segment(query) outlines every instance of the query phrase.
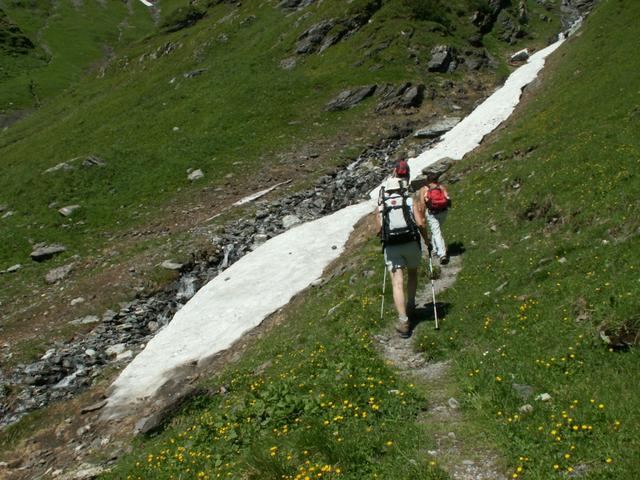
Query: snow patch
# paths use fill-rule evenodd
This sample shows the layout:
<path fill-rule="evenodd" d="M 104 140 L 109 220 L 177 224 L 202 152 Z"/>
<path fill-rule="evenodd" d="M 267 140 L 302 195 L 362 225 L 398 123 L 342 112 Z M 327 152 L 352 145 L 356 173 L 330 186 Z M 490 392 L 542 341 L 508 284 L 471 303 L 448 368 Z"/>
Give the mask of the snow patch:
<path fill-rule="evenodd" d="M 105 416 L 117 416 L 129 405 L 152 396 L 172 375 L 173 371 L 181 366 L 194 365 L 231 346 L 241 335 L 257 326 L 269 315 L 288 303 L 293 296 L 321 277 L 324 268 L 340 255 L 357 221 L 374 209 L 374 202 L 368 201 L 341 210 L 323 218 L 295 227 L 280 235 L 271 239 L 252 252 L 247 254 L 203 287 L 175 316 L 172 321 L 151 340 L 146 347 L 126 368 L 112 385 Z"/>

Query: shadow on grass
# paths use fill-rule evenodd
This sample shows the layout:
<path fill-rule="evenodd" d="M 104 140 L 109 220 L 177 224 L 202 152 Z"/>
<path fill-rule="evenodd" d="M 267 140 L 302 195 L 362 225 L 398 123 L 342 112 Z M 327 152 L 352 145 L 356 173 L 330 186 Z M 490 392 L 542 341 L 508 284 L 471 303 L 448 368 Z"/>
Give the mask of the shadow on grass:
<path fill-rule="evenodd" d="M 416 328 L 420 323 L 427 322 L 435 322 L 435 311 L 434 313 L 433 303 L 430 302 L 419 308 L 416 308 L 412 321 L 412 330 Z M 436 310 L 439 321 L 442 321 L 447 315 L 451 308 L 451 304 L 444 302 L 436 302 Z"/>
<path fill-rule="evenodd" d="M 463 254 L 466 250 L 465 245 L 461 242 L 457 241 L 447 245 L 447 253 L 451 256 L 459 256 Z"/>

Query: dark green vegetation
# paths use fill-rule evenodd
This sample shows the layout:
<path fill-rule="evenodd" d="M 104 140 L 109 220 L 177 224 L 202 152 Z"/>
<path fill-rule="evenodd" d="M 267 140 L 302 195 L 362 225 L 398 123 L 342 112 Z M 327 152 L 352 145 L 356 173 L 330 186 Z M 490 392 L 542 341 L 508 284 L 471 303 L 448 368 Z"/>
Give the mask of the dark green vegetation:
<path fill-rule="evenodd" d="M 0 303 L 14 302 L 24 291 L 43 287 L 42 277 L 50 268 L 68 263 L 77 254 L 88 267 L 74 278 L 95 274 L 142 251 L 156 249 L 162 231 L 187 222 L 192 208 L 215 209 L 220 199 L 214 188 L 236 186 L 238 196 L 275 170 L 292 171 L 282 154 L 297 151 L 304 145 L 320 145 L 324 165 L 309 161 L 307 167 L 318 175 L 326 165 L 345 161 L 353 152 L 352 146 L 380 137 L 379 116 L 372 116 L 373 99 L 348 112 L 325 112 L 324 105 L 344 88 L 376 83 L 421 82 L 447 96 L 440 85 L 446 80 L 463 83 L 467 77 L 477 76 L 482 83 L 493 83 L 495 76 L 491 68 L 479 74 L 460 68 L 454 74 L 426 74 L 432 46 L 445 43 L 464 51 L 478 29 L 469 19 L 477 2 L 441 2 L 437 17 L 425 15 L 404 0 L 323 1 L 292 13 L 277 7 L 277 1 L 203 2 L 188 8 L 186 0 L 162 1 L 162 14 L 156 21 L 139 1 L 102 3 L 96 0 L 39 2 L 4 0 L 0 5 L 8 17 L 34 44 L 34 51 L 26 56 L 1 56 L 9 74 L 0 80 L 0 109 L 7 113 L 24 108 L 40 107 L 24 119 L 0 131 L 0 204 L 14 214 L 0 219 L 0 270 L 19 263 L 24 266 L 18 273 L 0 277 Z M 328 34 L 342 38 L 321 54 L 295 55 L 296 45 L 302 32 L 327 19 L 340 20 Z M 558 20 L 542 21 L 539 14 L 546 12 L 536 1 L 530 1 L 530 38 L 521 39 L 528 45 L 544 45 L 550 32 L 558 29 Z M 28 259 L 33 244 L 59 242 L 69 247 L 65 254 L 38 265 Z M 498 27 L 483 36 L 499 70 L 504 72 L 504 54 L 521 46 L 497 41 Z M 116 253 L 107 241 L 137 230 L 148 230 L 154 233 L 119 246 Z M 202 168 L 206 179 L 190 184 L 186 172 L 190 168 Z M 81 163 L 90 154 L 105 160 L 106 166 L 86 168 Z M 57 208 L 77 204 L 82 207 L 68 219 L 58 215 Z M 296 58 L 296 66 L 290 70 L 281 68 L 281 60 Z M 73 169 L 42 173 L 65 161 Z M 231 183 L 224 178 L 230 174 L 237 175 Z"/>
<path fill-rule="evenodd" d="M 433 332 L 431 323 L 421 324 L 414 335 L 416 345 L 432 357 L 453 359 L 463 409 L 475 430 L 480 428 L 499 447 L 511 468 L 510 477 L 540 480 L 578 476 L 587 479 L 635 479 L 640 468 L 639 414 L 638 289 L 639 222 L 637 214 L 640 184 L 639 85 L 635 76 L 640 64 L 623 46 L 632 45 L 640 32 L 628 19 L 640 17 L 640 3 L 608 0 L 590 17 L 581 35 L 564 46 L 551 61 L 543 83 L 528 99 L 526 109 L 481 152 L 453 167 L 462 180 L 449 187 L 456 200 L 446 231 L 448 241 L 464 252 L 464 267 L 455 286 L 438 299 L 449 307 L 440 332 Z M 341 279 L 307 295 L 303 306 L 293 307 L 289 318 L 238 364 L 210 382 L 227 385 L 229 394 L 195 401 L 161 436 L 143 441 L 141 452 L 121 465 L 112 478 L 178 475 L 179 471 L 210 476 L 231 471 L 234 477 L 291 478 L 312 466 L 331 466 L 322 478 L 413 478 L 431 478 L 442 473 L 427 465 L 416 449 L 429 448 L 429 442 L 413 424 L 415 413 L 424 400 L 382 365 L 370 348 L 370 336 L 383 326 L 377 324 L 381 262 L 375 245 L 369 243 L 352 280 Z M 367 421 L 355 416 L 356 405 L 378 431 L 376 444 L 367 434 Z M 357 272 L 375 268 L 376 274 L 364 282 Z M 368 396 L 382 400 L 374 413 Z M 332 317 L 326 309 L 344 300 Z M 599 336 L 602 329 L 614 343 L 606 344 Z M 545 392 L 549 400 L 535 399 Z M 401 398 L 391 391 L 407 392 Z"/>

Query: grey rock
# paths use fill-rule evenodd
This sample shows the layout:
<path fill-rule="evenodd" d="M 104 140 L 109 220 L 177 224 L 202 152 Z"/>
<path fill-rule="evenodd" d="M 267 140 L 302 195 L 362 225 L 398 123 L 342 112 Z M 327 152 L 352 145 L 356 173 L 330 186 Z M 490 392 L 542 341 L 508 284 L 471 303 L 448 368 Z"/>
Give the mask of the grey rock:
<path fill-rule="evenodd" d="M 184 266 L 184 264 L 178 263 L 171 260 L 166 260 L 160 264 L 161 267 L 170 270 L 178 271 L 182 269 Z"/>
<path fill-rule="evenodd" d="M 534 389 L 531 385 L 512 383 L 512 387 L 516 392 L 520 398 L 524 400 L 528 399 L 534 393 Z"/>
<path fill-rule="evenodd" d="M 294 10 L 303 8 L 313 3 L 316 0 L 282 0 L 278 5 L 279 8 L 290 10 Z"/>
<path fill-rule="evenodd" d="M 80 208 L 80 205 L 71 205 L 60 208 L 58 211 L 62 216 L 67 217 L 71 216 L 76 210 Z"/>
<path fill-rule="evenodd" d="M 510 61 L 513 62 L 523 62 L 529 59 L 529 54 L 528 49 L 524 49 L 515 53 L 510 57 Z"/>
<path fill-rule="evenodd" d="M 105 354 L 109 357 L 116 357 L 124 352 L 126 347 L 124 343 L 119 343 L 109 347 L 105 350 Z"/>
<path fill-rule="evenodd" d="M 424 85 L 413 85 L 409 82 L 405 82 L 399 86 L 387 85 L 380 90 L 379 94 L 381 100 L 376 107 L 375 111 L 379 112 L 389 108 L 408 108 L 417 107 L 421 105 L 424 98 L 424 93 L 425 89 Z"/>
<path fill-rule="evenodd" d="M 419 190 L 423 186 L 427 185 L 429 176 L 433 176 L 437 179 L 440 179 L 449 169 L 455 161 L 447 156 L 422 169 L 421 175 L 416 176 L 410 183 L 411 189 L 415 191 Z"/>
<path fill-rule="evenodd" d="M 70 163 L 64 162 L 62 162 L 46 170 L 42 173 L 51 173 L 62 170 L 65 171 L 73 170 L 74 168 Z"/>
<path fill-rule="evenodd" d="M 32 259 L 37 262 L 41 262 L 52 258 L 57 255 L 66 251 L 66 247 L 60 244 L 53 244 L 39 247 L 32 251 L 30 255 Z"/>
<path fill-rule="evenodd" d="M 535 401 L 536 400 L 544 402 L 547 402 L 551 400 L 551 395 L 547 393 L 543 393 L 535 397 Z"/>
<path fill-rule="evenodd" d="M 6 269 L 5 273 L 14 273 L 21 269 L 22 267 L 22 265 L 20 264 L 16 264 Z"/>
<path fill-rule="evenodd" d="M 85 302 L 85 299 L 82 297 L 79 297 L 72 299 L 70 303 L 71 306 L 74 306 Z"/>
<path fill-rule="evenodd" d="M 98 317 L 94 315 L 87 315 L 89 316 L 82 317 L 74 320 L 70 322 L 69 323 L 73 325 L 84 325 L 88 324 L 97 323 L 100 321 Z"/>
<path fill-rule="evenodd" d="M 518 410 L 522 413 L 532 413 L 534 409 L 532 405 L 528 404 L 527 404 L 520 406 Z"/>
<path fill-rule="evenodd" d="M 201 169 L 197 169 L 193 171 L 188 175 L 188 180 L 192 182 L 200 179 L 204 177 L 204 174 Z"/>
<path fill-rule="evenodd" d="M 184 79 L 185 78 L 194 78 L 201 75 L 209 70 L 207 69 L 209 68 L 202 68 L 196 70 L 190 71 L 183 74 Z"/>
<path fill-rule="evenodd" d="M 127 350 L 121 353 L 116 356 L 116 361 L 124 361 L 133 358 L 133 353 L 131 350 Z"/>
<path fill-rule="evenodd" d="M 376 85 L 375 84 L 342 91 L 337 97 L 332 100 L 326 105 L 325 110 L 330 111 L 346 110 L 354 107 L 366 98 L 370 97 L 375 91 L 377 87 Z"/>
<path fill-rule="evenodd" d="M 334 20 L 327 20 L 312 26 L 300 35 L 299 39 L 296 45 L 296 54 L 309 54 L 318 50 L 326 35 L 335 25 Z"/>
<path fill-rule="evenodd" d="M 107 162 L 99 157 L 98 157 L 94 155 L 90 155 L 83 161 L 82 165 L 85 167 L 90 167 L 99 166 L 101 167 L 106 166 Z"/>
<path fill-rule="evenodd" d="M 526 1 L 524 0 L 520 0 L 518 7 L 518 21 L 522 24 L 524 24 L 528 22 L 529 16 Z"/>
<path fill-rule="evenodd" d="M 436 138 L 447 132 L 457 125 L 461 121 L 461 117 L 444 117 L 415 132 L 413 137 L 420 138 Z"/>
<path fill-rule="evenodd" d="M 62 480 L 92 480 L 97 478 L 108 470 L 101 466 L 96 466 L 88 464 L 83 464 L 79 469 L 73 472 L 67 474 L 59 478 Z"/>
<path fill-rule="evenodd" d="M 296 66 L 297 62 L 297 61 L 295 57 L 289 57 L 280 61 L 280 67 L 285 70 L 291 70 Z"/>
<path fill-rule="evenodd" d="M 287 230 L 292 227 L 296 225 L 301 223 L 302 221 L 300 218 L 294 215 L 286 215 L 282 220 L 282 225 L 285 230 Z"/>
<path fill-rule="evenodd" d="M 49 270 L 45 276 L 45 281 L 49 284 L 53 284 L 58 282 L 66 278 L 70 274 L 76 264 L 72 263 L 66 265 L 55 268 Z"/>
<path fill-rule="evenodd" d="M 450 408 L 455 410 L 460 408 L 460 404 L 459 404 L 458 400 L 453 397 L 450 397 L 447 402 Z"/>
<path fill-rule="evenodd" d="M 444 73 L 452 70 L 450 68 L 454 60 L 454 51 L 452 47 L 447 45 L 440 45 L 435 47 L 431 51 L 431 58 L 428 63 L 427 66 L 428 71 L 433 72 L 439 72 Z"/>

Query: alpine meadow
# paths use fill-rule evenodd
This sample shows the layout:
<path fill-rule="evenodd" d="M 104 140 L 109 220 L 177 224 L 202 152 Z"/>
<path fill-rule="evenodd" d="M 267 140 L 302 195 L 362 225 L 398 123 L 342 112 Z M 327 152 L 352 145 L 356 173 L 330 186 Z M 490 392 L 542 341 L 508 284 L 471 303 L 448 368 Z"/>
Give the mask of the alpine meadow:
<path fill-rule="evenodd" d="M 148 5 L 138 0 L 0 0 L 0 478 L 11 479 L 317 479 L 546 480 L 558 478 L 636 480 L 640 471 L 640 353 L 640 262 L 640 59 L 633 53 L 640 33 L 640 2 L 627 0 L 155 0 Z M 444 159 L 410 175 L 414 186 L 435 170 L 452 199 L 442 230 L 450 257 L 440 263 L 424 244 L 408 334 L 399 337 L 391 271 L 385 266 L 373 209 L 349 228 L 345 239 L 308 237 L 299 251 L 283 241 L 285 260 L 270 253 L 269 245 L 315 222 L 367 203 L 402 158 L 408 165 L 438 145 L 539 52 L 565 38 L 525 89 L 512 115 L 461 159 Z M 114 389 L 147 352 L 182 314 L 184 332 L 175 333 L 174 344 L 195 336 L 193 360 L 171 368 L 173 352 L 137 372 L 168 368 L 161 387 L 129 404 L 114 406 Z M 242 265 L 252 261 L 278 271 L 278 280 L 242 276 Z M 323 274 L 291 293 L 285 288 L 315 266 L 325 255 Z M 217 285 L 238 285 L 219 291 L 231 307 L 213 311 Z M 240 319 L 280 301 L 248 328 Z M 191 315 L 212 319 L 206 330 L 183 320 Z"/>

